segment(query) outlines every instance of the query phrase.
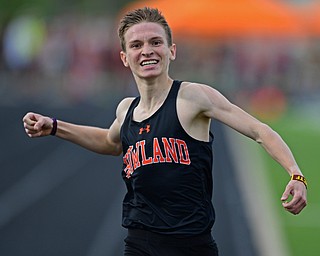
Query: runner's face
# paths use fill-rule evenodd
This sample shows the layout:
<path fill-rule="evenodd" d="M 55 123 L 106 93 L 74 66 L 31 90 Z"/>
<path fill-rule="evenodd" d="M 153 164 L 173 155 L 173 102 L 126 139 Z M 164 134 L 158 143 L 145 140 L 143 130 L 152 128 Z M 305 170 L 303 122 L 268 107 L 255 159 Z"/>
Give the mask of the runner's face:
<path fill-rule="evenodd" d="M 130 68 L 136 78 L 152 78 L 163 75 L 163 74 L 168 75 L 169 64 L 171 60 L 175 60 L 176 49 L 175 45 L 169 46 L 166 37 L 166 33 L 162 26 L 156 23 L 148 22 L 144 22 L 132 26 L 127 31 L 124 36 L 126 44 L 126 51 L 121 51 L 120 55 L 124 65 Z"/>

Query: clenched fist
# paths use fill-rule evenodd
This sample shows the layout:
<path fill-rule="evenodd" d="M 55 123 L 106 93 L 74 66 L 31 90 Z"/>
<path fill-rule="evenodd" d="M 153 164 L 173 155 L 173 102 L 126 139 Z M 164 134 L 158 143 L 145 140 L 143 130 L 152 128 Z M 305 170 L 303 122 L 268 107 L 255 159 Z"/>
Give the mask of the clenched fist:
<path fill-rule="evenodd" d="M 33 138 L 36 137 L 40 137 L 50 135 L 51 132 L 53 128 L 53 121 L 50 117 L 44 116 L 36 113 L 28 112 L 23 118 L 24 127 L 26 132 L 28 136 Z"/>

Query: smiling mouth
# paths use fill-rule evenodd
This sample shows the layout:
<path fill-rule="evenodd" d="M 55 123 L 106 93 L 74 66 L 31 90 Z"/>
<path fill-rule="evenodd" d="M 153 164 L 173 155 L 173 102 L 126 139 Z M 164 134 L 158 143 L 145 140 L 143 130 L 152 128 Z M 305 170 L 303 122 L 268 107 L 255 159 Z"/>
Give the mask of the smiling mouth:
<path fill-rule="evenodd" d="M 141 62 L 140 66 L 141 64 L 141 66 L 154 65 L 158 63 L 160 61 L 154 60 L 149 60 Z"/>

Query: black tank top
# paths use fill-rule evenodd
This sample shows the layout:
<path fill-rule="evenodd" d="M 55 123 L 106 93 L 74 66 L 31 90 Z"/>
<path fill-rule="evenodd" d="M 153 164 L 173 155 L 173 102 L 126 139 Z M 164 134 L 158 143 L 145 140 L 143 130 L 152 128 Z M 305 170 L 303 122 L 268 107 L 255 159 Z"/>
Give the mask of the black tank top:
<path fill-rule="evenodd" d="M 123 202 L 123 216 L 122 225 L 127 228 L 137 228 L 163 234 L 170 234 L 180 236 L 190 236 L 210 232 L 215 219 L 215 215 L 212 203 L 212 164 L 213 160 L 212 149 L 212 135 L 210 131 L 210 141 L 206 142 L 197 140 L 188 135 L 182 127 L 178 118 L 176 106 L 177 96 L 181 83 L 180 81 L 174 81 L 167 97 L 162 106 L 151 116 L 141 122 L 133 121 L 133 112 L 141 97 L 135 98 L 129 108 L 121 129 L 121 136 L 123 148 L 123 170 L 122 175 L 127 188 L 127 192 Z"/>

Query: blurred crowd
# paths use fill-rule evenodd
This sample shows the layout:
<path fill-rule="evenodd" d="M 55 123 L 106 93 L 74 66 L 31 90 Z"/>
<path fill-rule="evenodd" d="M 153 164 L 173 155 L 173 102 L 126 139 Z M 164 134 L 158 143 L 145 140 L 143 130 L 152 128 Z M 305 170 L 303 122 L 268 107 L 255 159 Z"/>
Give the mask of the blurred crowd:
<path fill-rule="evenodd" d="M 26 15 L 18 16 L 7 24 L 0 39 L 2 47 L 0 57 L 0 92 L 1 104 L 17 104 L 30 101 L 49 104 L 76 104 L 86 102 L 102 105 L 116 94 L 130 95 L 135 94 L 135 90 L 131 73 L 123 67 L 119 57 L 120 46 L 117 34 L 118 20 L 113 17 L 88 17 L 70 13 L 53 18 L 49 21 L 35 16 Z M 263 38 L 223 39 L 206 40 L 199 38 L 180 38 L 173 36 L 178 45 L 177 58 L 172 64 L 171 76 L 178 79 L 197 81 L 210 84 L 231 97 L 240 104 L 245 105 L 249 102 L 245 99 L 255 93 L 262 88 L 276 88 L 288 97 L 300 95 L 308 96 L 320 93 L 320 38 L 278 39 Z"/>
<path fill-rule="evenodd" d="M 120 61 L 119 54 L 120 49 L 115 25 L 113 20 L 105 17 L 81 17 L 69 14 L 57 17 L 48 22 L 34 16 L 24 16 L 18 17 L 7 25 L 2 40 L 3 50 L 1 62 L 1 96 L 11 102 L 8 98 L 15 98 L 23 101 L 34 100 L 39 101 L 50 100 L 54 104 L 70 104 L 89 101 L 96 101 L 99 95 L 110 88 L 121 89 L 121 85 L 129 79 L 129 73 L 125 71 Z"/>

